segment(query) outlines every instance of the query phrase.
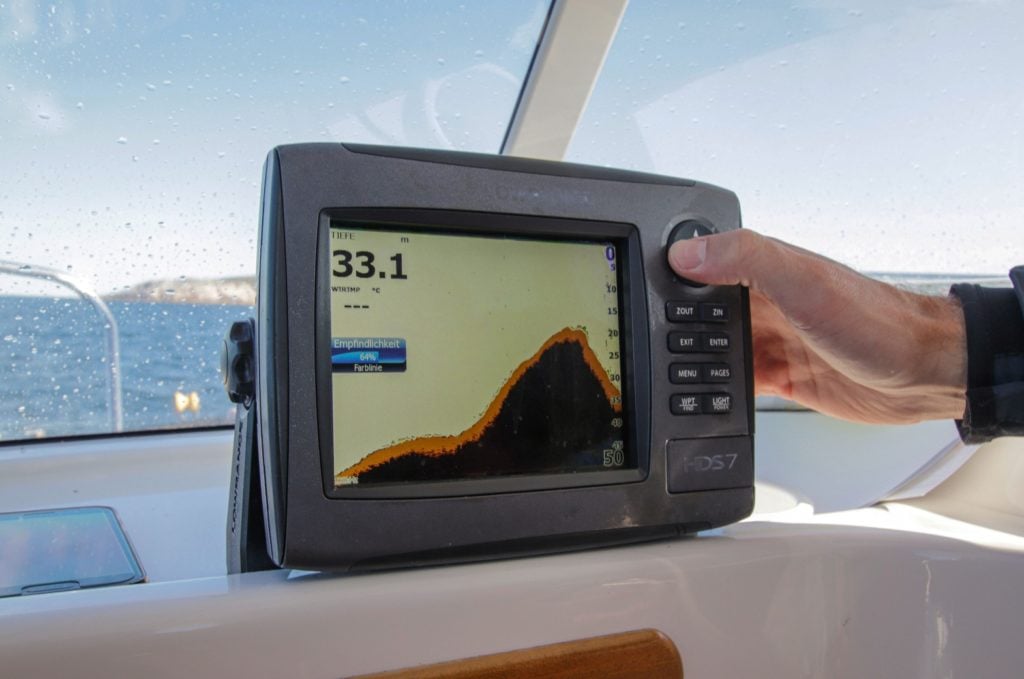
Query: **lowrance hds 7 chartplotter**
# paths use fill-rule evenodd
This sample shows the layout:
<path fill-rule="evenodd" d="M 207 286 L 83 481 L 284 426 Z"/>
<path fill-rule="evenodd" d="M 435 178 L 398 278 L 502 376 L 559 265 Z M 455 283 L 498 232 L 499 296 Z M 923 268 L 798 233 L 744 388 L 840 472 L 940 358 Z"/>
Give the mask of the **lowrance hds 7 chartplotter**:
<path fill-rule="evenodd" d="M 741 227 L 738 200 L 730 191 L 688 180 L 585 166 L 473 154 L 341 144 L 279 146 L 265 165 L 259 251 L 257 319 L 233 326 L 225 351 L 225 378 L 239 409 L 228 531 L 231 572 L 277 566 L 316 569 L 374 568 L 519 555 L 672 536 L 727 524 L 749 515 L 753 502 L 753 406 L 748 298 L 745 288 L 701 286 L 674 276 L 664 254 L 672 241 Z"/>

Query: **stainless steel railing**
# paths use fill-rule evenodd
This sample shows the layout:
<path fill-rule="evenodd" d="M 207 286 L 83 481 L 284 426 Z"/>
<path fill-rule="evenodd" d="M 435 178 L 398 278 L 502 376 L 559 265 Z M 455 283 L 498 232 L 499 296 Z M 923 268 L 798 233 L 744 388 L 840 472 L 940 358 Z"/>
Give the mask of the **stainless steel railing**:
<path fill-rule="evenodd" d="M 0 260 L 0 273 L 48 281 L 62 285 L 70 289 L 92 305 L 105 321 L 106 339 L 106 347 L 108 359 L 108 408 L 111 418 L 111 427 L 114 432 L 123 432 L 123 409 L 120 362 L 120 342 L 118 325 L 108 306 L 89 284 L 76 277 L 55 269 Z"/>

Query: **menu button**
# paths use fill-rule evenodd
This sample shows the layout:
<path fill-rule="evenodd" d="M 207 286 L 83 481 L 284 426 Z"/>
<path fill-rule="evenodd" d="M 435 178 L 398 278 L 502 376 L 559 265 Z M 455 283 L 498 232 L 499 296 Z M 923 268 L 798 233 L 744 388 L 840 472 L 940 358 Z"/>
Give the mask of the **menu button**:
<path fill-rule="evenodd" d="M 674 363 L 670 367 L 670 381 L 677 384 L 698 383 L 701 381 L 701 373 L 700 366 L 693 364 Z"/>

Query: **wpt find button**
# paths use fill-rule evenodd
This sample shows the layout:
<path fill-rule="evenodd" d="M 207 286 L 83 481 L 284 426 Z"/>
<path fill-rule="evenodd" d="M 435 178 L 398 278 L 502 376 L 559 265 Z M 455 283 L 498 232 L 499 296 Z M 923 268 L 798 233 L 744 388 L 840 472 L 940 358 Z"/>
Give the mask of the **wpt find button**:
<path fill-rule="evenodd" d="M 752 442 L 748 436 L 689 440 L 669 440 L 666 447 L 668 480 L 668 489 L 670 493 L 749 487 L 754 483 Z"/>
<path fill-rule="evenodd" d="M 701 398 L 699 395 L 685 394 L 676 394 L 671 397 L 670 406 L 671 412 L 676 415 L 689 415 L 701 413 Z"/>

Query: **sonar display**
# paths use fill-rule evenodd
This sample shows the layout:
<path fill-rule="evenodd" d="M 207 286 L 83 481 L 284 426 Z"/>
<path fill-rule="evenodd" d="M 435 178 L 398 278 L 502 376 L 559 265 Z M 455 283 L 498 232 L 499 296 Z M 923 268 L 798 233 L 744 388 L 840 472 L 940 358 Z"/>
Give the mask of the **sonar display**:
<path fill-rule="evenodd" d="M 513 475 L 613 470 L 635 467 L 624 444 L 617 250 L 612 243 L 519 239 L 378 229 L 371 226 L 331 222 L 331 336 L 334 485 L 465 480 Z"/>

